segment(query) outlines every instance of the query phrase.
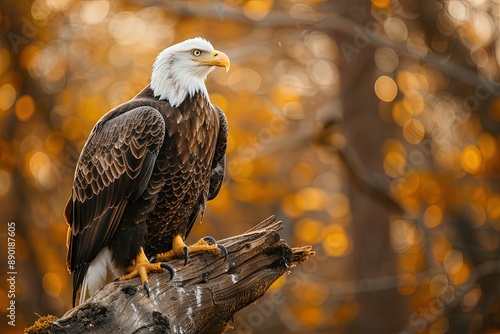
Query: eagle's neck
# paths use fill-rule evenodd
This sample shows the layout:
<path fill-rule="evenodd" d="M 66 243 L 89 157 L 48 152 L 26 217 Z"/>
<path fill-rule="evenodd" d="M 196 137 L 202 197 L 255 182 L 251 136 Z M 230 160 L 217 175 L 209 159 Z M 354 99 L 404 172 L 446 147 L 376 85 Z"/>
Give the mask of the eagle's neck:
<path fill-rule="evenodd" d="M 209 102 L 209 96 L 205 84 L 205 80 L 208 73 L 193 73 L 193 69 L 185 66 L 175 66 L 173 61 L 156 61 L 153 67 L 150 86 L 155 97 L 161 100 L 167 100 L 173 107 L 177 107 L 188 97 L 199 93 Z"/>

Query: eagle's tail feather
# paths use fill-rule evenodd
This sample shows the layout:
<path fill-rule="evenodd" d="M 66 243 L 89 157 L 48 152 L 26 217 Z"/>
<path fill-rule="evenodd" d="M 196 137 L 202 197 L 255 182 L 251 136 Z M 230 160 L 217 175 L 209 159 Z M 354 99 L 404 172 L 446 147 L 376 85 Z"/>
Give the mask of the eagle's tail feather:
<path fill-rule="evenodd" d="M 86 273 L 85 274 L 80 291 L 79 305 L 81 304 L 92 295 L 101 287 L 110 282 L 114 279 L 120 276 L 119 270 L 114 266 L 112 259 L 111 252 L 107 246 L 100 251 L 96 257 L 90 264 Z"/>

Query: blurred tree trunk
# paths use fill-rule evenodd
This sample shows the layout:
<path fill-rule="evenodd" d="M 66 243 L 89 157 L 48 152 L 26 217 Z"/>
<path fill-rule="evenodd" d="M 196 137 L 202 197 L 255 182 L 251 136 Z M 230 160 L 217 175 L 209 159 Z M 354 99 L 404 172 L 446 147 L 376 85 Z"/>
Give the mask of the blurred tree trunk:
<path fill-rule="evenodd" d="M 334 37 L 341 49 L 341 78 L 343 86 L 342 100 L 344 116 L 343 125 L 349 150 L 359 157 L 363 165 L 383 180 L 382 157 L 380 149 L 391 130 L 391 124 L 384 122 L 379 115 L 379 101 L 375 95 L 373 87 L 377 76 L 374 60 L 374 48 L 363 39 L 363 32 L 356 32 L 354 36 L 336 35 Z M 392 276 L 396 275 L 397 258 L 390 248 L 389 221 L 389 208 L 359 187 L 351 186 L 348 191 L 353 215 L 352 225 L 353 229 L 354 249 L 353 254 L 356 279 L 374 278 L 387 275 Z M 351 333 L 395 333 L 402 329 L 407 322 L 407 312 L 404 299 L 393 289 L 361 293 L 356 296 L 359 307 L 359 313 L 351 329 Z M 349 10 L 345 15 L 365 28 L 369 22 L 374 20 L 370 13 L 370 2 L 358 0 L 350 3 Z"/>
<path fill-rule="evenodd" d="M 23 303 L 16 303 L 18 310 L 17 323 L 31 322 L 36 317 L 34 313 L 42 308 L 43 298 L 39 297 L 44 295 L 42 288 L 43 273 L 40 269 L 39 259 L 33 249 L 29 247 L 24 248 L 23 245 L 32 245 L 34 240 L 31 218 L 33 194 L 36 193 L 23 173 L 23 156 L 17 156 L 17 141 L 16 134 L 23 125 L 17 118 L 15 112 L 9 112 L 5 123 L 0 126 L 0 142 L 9 143 L 8 151 L 3 153 L 5 158 L 11 154 L 16 158 L 2 160 L 3 167 L 12 171 L 12 181 L 9 196 L 2 205 L 1 221 L 2 227 L 1 234 L 7 233 L 7 222 L 15 222 L 16 256 L 15 271 L 23 274 L 16 277 L 16 287 L 30 286 L 30 293 L 25 293 L 20 287 L 16 294 L 16 299 Z M 36 42 L 38 29 L 25 13 L 29 12 L 30 3 L 21 3 L 14 1 L 4 1 L 1 7 L 1 15 L 9 20 L 4 19 L 0 28 L 6 33 L 1 37 L 0 44 L 10 52 L 10 68 L 4 73 L 5 79 L 0 82 L 0 87 L 8 77 L 15 77 L 17 97 L 28 94 L 37 102 L 38 113 L 48 109 L 46 95 L 41 88 L 39 83 L 30 76 L 20 63 L 20 56 L 24 48 L 30 44 Z M 2 258 L 7 253 L 6 242 L 2 242 Z M 21 255 L 23 249 L 27 249 L 27 255 Z"/>

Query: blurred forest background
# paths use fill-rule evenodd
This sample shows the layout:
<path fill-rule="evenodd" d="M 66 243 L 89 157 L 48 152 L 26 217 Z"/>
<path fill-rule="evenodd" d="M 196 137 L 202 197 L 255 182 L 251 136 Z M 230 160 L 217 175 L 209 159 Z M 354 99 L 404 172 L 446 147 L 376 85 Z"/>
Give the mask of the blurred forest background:
<path fill-rule="evenodd" d="M 57 0 L 0 0 L 0 219 L 1 246 L 0 333 L 17 333 L 43 314 L 61 315 L 71 307 L 71 283 L 65 264 L 66 225 L 61 214 L 71 189 L 73 172 L 80 151 L 94 123 L 109 109 L 133 97 L 147 84 L 156 54 L 170 44 L 201 35 L 231 58 L 230 73 L 215 69 L 206 82 L 212 101 L 226 111 L 230 127 L 227 180 L 218 197 L 209 203 L 204 223 L 195 225 L 189 239 L 190 243 L 205 235 L 221 238 L 241 233 L 273 213 L 287 224 L 282 236 L 293 246 L 312 244 L 318 255 L 274 284 L 261 300 L 236 314 L 233 333 L 498 333 L 500 329 L 500 96 L 500 2 L 484 0 L 340 0 L 336 1 L 256 0 L 186 1 L 135 0 L 99 1 Z M 7 326 L 6 235 L 8 221 L 16 222 L 16 327 Z"/>

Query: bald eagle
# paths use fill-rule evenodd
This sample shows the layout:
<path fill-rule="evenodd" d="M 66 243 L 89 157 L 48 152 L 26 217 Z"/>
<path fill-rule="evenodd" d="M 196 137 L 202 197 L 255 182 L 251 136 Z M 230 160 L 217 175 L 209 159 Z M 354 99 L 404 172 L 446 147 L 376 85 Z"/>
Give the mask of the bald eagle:
<path fill-rule="evenodd" d="M 73 275 L 73 306 L 80 289 L 80 304 L 108 282 L 116 278 L 127 279 L 139 276 L 149 295 L 148 273 L 169 271 L 173 275 L 172 268 L 163 262 L 176 257 L 187 257 L 189 253 L 227 251 L 210 238 L 187 247 L 184 242 L 199 214 L 203 214 L 206 202 L 218 194 L 224 176 L 227 135 L 227 122 L 223 111 L 211 103 L 204 82 L 208 74 L 217 66 L 229 69 L 229 58 L 204 39 L 197 37 L 169 47 L 159 53 L 154 63 L 150 83 L 137 96 L 106 113 L 95 125 L 84 146 L 76 166 L 72 191 L 65 210 L 65 218 L 69 226 L 67 240 L 67 268 Z M 148 259 L 156 256 L 157 262 L 151 263 Z"/>

